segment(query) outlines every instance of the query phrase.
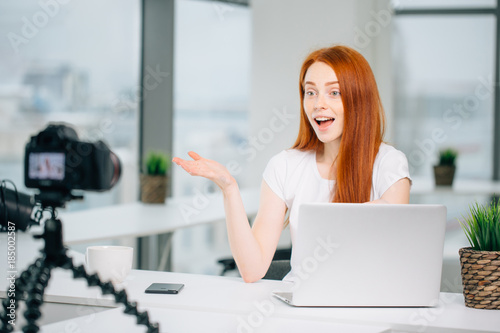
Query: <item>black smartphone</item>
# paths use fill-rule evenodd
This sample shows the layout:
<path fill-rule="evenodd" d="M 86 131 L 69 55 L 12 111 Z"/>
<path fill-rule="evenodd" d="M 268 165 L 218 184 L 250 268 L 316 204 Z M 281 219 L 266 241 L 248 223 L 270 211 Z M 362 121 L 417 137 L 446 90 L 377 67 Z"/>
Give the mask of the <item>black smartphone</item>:
<path fill-rule="evenodd" d="M 145 291 L 145 293 L 169 294 L 178 294 L 180 291 L 184 286 L 184 284 L 163 283 L 152 283 Z"/>

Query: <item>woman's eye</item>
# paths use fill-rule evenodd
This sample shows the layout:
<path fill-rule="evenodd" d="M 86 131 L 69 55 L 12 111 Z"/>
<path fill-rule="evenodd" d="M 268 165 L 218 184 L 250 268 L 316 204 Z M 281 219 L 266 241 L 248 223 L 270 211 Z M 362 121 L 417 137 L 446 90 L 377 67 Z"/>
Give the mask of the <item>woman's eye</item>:
<path fill-rule="evenodd" d="M 313 96 L 314 94 L 314 92 L 312 91 L 306 91 L 306 95 L 309 96 Z"/>
<path fill-rule="evenodd" d="M 340 91 L 333 91 L 332 90 L 331 95 L 336 96 L 340 96 Z"/>

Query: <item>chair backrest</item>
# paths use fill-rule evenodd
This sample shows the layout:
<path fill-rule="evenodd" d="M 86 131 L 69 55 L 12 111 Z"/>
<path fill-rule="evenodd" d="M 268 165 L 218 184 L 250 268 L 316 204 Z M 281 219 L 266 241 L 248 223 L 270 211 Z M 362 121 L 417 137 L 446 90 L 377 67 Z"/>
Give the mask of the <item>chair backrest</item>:
<path fill-rule="evenodd" d="M 272 280 L 282 280 L 288 273 L 291 269 L 290 260 L 273 260 L 266 274 L 263 278 L 263 279 Z"/>

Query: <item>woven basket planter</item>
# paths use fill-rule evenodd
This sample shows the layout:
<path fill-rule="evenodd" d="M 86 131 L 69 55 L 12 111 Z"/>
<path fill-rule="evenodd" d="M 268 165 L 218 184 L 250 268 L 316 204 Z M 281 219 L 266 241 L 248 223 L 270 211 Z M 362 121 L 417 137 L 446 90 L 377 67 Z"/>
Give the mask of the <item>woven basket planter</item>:
<path fill-rule="evenodd" d="M 141 194 L 141 201 L 145 203 L 165 203 L 165 199 L 167 195 L 168 180 L 168 176 L 154 175 L 148 175 L 140 174 Z"/>
<path fill-rule="evenodd" d="M 476 251 L 468 247 L 459 249 L 460 256 L 463 292 L 466 306 L 478 309 L 495 309 L 500 310 L 500 251 Z"/>

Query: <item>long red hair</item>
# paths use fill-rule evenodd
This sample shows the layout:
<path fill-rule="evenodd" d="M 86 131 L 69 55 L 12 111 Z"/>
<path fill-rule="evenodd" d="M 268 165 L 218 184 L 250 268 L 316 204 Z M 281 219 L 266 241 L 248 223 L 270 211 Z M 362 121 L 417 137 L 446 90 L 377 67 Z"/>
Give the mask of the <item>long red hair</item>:
<path fill-rule="evenodd" d="M 310 150 L 323 151 L 324 145 L 317 137 L 310 123 L 304 110 L 304 78 L 309 67 L 314 63 L 320 61 L 330 66 L 337 76 L 344 110 L 344 125 L 339 152 L 336 161 L 337 165 L 336 184 L 332 197 L 332 202 L 362 203 L 370 200 L 372 181 L 373 164 L 384 135 L 385 125 L 385 117 L 374 75 L 366 59 L 358 52 L 348 47 L 342 46 L 333 47 L 320 49 L 311 53 L 304 62 L 301 69 L 299 85 L 300 91 L 300 106 L 301 114 L 299 132 L 293 148 L 305 151 Z"/>

